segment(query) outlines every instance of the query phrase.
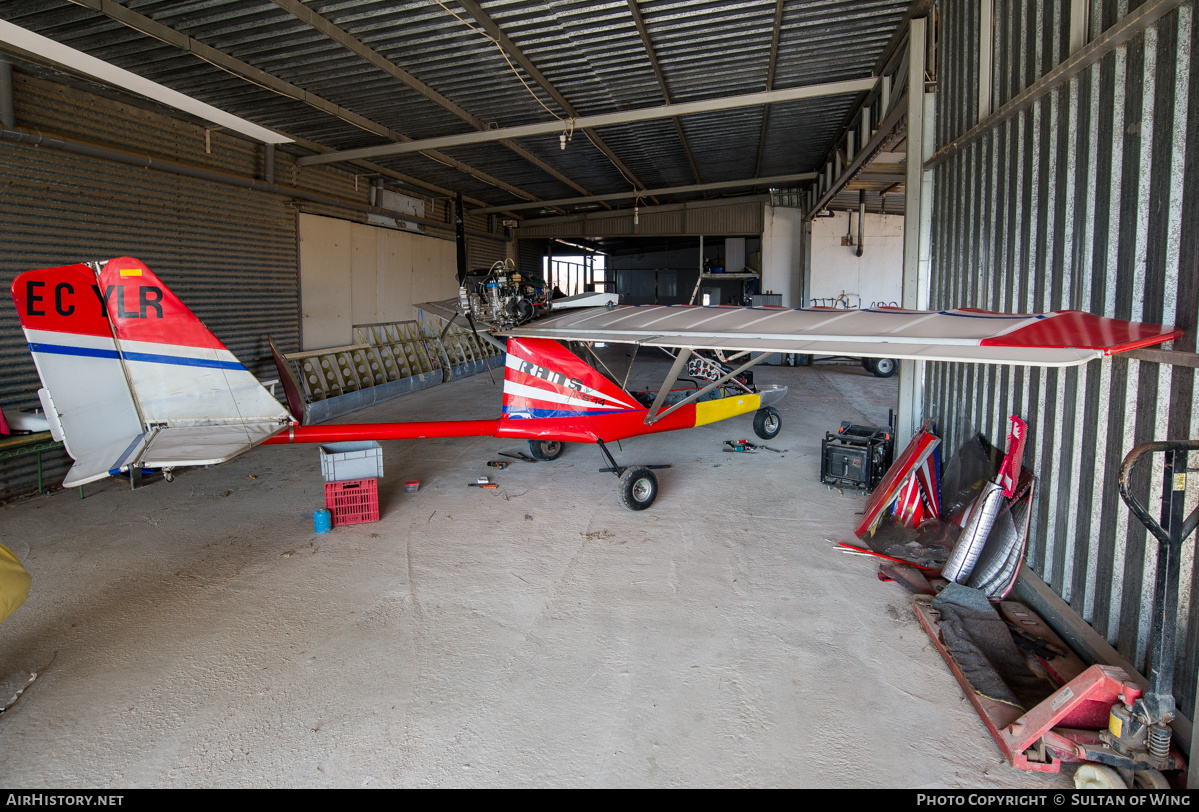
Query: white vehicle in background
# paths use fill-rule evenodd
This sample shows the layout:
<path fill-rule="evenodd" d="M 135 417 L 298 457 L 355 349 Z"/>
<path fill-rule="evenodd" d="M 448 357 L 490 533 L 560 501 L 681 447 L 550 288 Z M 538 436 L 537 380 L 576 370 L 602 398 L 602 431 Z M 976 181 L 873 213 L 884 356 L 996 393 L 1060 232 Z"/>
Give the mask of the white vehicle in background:
<path fill-rule="evenodd" d="M 893 376 L 898 370 L 898 363 L 896 359 L 890 358 L 862 358 L 861 363 L 863 367 L 879 378 L 888 378 Z"/>
<path fill-rule="evenodd" d="M 811 306 L 838 309 L 863 309 L 863 302 L 860 296 L 843 291 L 839 296 L 828 298 L 814 298 L 810 300 Z M 898 371 L 898 361 L 893 358 L 862 357 L 858 359 L 863 367 L 877 377 L 884 378 L 891 378 Z M 811 365 L 813 360 L 829 360 L 834 359 L 855 360 L 854 356 L 803 356 L 798 365 Z M 871 301 L 868 309 L 881 308 L 899 308 L 898 301 Z M 856 303 L 852 300 L 856 298 Z"/>
<path fill-rule="evenodd" d="M 877 377 L 882 378 L 889 378 L 895 375 L 898 369 L 898 360 L 893 358 L 881 358 L 867 357 L 857 358 L 850 356 L 819 356 L 796 354 L 794 362 L 795 366 L 810 366 L 816 361 L 834 360 L 841 361 L 860 361 L 862 367 Z"/>

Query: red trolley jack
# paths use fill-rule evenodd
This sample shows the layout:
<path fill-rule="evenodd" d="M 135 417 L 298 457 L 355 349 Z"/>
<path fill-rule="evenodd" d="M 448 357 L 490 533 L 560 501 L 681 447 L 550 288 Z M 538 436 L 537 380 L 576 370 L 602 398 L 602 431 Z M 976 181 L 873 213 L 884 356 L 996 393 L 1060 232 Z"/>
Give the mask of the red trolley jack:
<path fill-rule="evenodd" d="M 1120 493 L 1128 508 L 1159 542 L 1149 657 L 1148 690 L 1144 690 L 1121 668 L 1096 664 L 1086 668 L 1074 654 L 1049 658 L 1037 653 L 1037 658 L 1059 688 L 1027 712 L 977 694 L 942 642 L 931 597 L 917 596 L 914 600 L 915 613 L 1010 763 L 1017 769 L 1057 773 L 1063 763 L 1082 763 L 1074 777 L 1077 787 L 1167 789 L 1170 785 L 1162 772 L 1186 769 L 1186 762 L 1171 742 L 1171 724 L 1176 712 L 1173 688 L 1181 547 L 1199 523 L 1199 508 L 1184 518 L 1186 473 L 1188 451 L 1199 449 L 1199 440 L 1180 442 L 1152 442 L 1135 447 L 1124 460 L 1120 474 Z M 1161 522 L 1156 521 L 1131 493 L 1130 484 L 1133 466 L 1143 455 L 1165 453 Z M 1069 650 L 1035 614 L 1017 602 L 1003 601 L 997 608 L 1009 623 L 1049 649 Z"/>

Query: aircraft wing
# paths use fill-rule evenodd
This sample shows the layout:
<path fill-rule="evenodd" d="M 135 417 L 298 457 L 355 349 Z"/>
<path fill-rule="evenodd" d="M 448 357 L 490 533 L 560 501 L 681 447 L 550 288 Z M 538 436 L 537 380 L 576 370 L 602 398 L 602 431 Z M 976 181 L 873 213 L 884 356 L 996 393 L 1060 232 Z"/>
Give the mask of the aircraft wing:
<path fill-rule="evenodd" d="M 553 312 L 569 310 L 575 311 L 586 308 L 592 309 L 609 304 L 616 305 L 617 294 L 600 292 L 590 292 L 552 300 Z M 427 302 L 416 305 L 419 310 L 447 321 L 451 321 L 463 315 L 462 306 L 458 298 Z M 486 314 L 486 307 L 481 314 L 477 308 L 473 317 L 478 327 L 492 329 L 500 326 Z M 465 324 L 467 319 L 463 318 L 460 324 Z"/>
<path fill-rule="evenodd" d="M 460 308 L 458 299 L 454 298 L 432 302 L 423 302 L 416 307 L 446 321 L 451 321 L 460 315 Z M 461 323 L 465 324 L 465 320 Z"/>
<path fill-rule="evenodd" d="M 1178 338 L 1183 331 L 1162 325 L 1129 322 L 1073 311 L 1025 315 L 1002 314 L 971 309 L 920 311 L 897 308 L 843 309 L 664 305 L 660 306 L 626 306 L 570 312 L 504 331 L 500 335 L 588 342 L 627 343 L 653 347 L 825 355 L 1064 367 L 1081 364 L 1093 359 Z"/>

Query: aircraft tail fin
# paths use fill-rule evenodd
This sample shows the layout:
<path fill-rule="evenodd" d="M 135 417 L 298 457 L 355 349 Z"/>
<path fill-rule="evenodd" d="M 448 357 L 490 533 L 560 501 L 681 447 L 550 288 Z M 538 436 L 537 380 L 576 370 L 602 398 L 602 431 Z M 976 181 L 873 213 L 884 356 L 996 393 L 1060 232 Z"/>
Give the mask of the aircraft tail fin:
<path fill-rule="evenodd" d="M 124 256 L 94 268 L 81 264 L 26 272 L 15 279 L 11 291 L 44 388 L 39 393 L 55 438 L 63 441 L 75 464 L 64 482 L 65 487 L 92 481 L 137 465 L 160 468 L 217 463 L 231 458 L 284 427 L 288 413 L 178 298 L 140 261 Z"/>

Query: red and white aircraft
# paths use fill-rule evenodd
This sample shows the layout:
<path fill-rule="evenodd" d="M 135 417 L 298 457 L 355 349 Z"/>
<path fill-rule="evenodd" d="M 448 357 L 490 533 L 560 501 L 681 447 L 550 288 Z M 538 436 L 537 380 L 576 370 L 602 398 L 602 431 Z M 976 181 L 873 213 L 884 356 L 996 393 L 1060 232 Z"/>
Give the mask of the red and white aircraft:
<path fill-rule="evenodd" d="M 787 389 L 752 387 L 742 373 L 770 353 L 799 353 L 1052 366 L 1066 366 L 1179 337 L 1182 331 L 1158 325 L 1125 322 L 1072 311 L 1033 315 L 1006 315 L 973 310 L 927 312 L 893 309 L 855 310 L 669 306 L 623 306 L 580 309 L 498 332 L 508 338 L 502 414 L 497 419 L 313 426 L 301 424 L 302 404 L 290 398 L 292 410 L 285 409 L 143 262 L 125 256 L 104 262 L 35 270 L 18 275 L 11 288 L 43 387 L 39 393 L 55 439 L 60 439 L 75 462 L 63 483 L 67 488 L 126 471 L 216 464 L 261 444 L 479 436 L 527 439 L 540 459 L 556 458 L 563 442 L 597 443 L 620 480 L 621 502 L 640 511 L 654 501 L 658 487 L 650 466 L 620 467 L 604 444 L 638 435 L 687 428 L 753 412 L 759 437 L 772 438 L 781 428 L 775 404 Z M 631 392 L 566 348 L 561 341 L 622 343 L 673 350 L 676 359 L 658 392 Z M 704 387 L 671 391 L 684 369 L 709 381 Z M 694 353 L 699 349 L 730 353 L 728 369 Z"/>

